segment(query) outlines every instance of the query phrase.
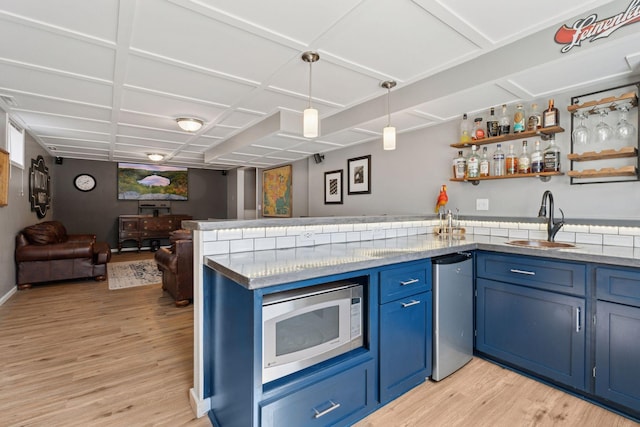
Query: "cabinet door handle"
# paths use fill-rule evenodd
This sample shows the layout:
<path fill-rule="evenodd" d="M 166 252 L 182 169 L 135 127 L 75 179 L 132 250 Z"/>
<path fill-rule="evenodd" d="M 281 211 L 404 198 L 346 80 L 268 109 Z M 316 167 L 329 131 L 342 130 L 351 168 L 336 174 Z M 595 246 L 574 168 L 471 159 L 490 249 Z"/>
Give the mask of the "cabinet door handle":
<path fill-rule="evenodd" d="M 580 307 L 576 307 L 576 312 L 575 310 L 576 316 L 576 332 L 580 332 L 581 328 L 581 311 Z"/>
<path fill-rule="evenodd" d="M 406 281 L 401 281 L 400 284 L 402 286 L 404 286 L 419 282 L 419 279 L 410 279 Z"/>
<path fill-rule="evenodd" d="M 517 269 L 510 269 L 510 272 L 515 273 L 527 275 L 535 276 L 536 273 L 532 271 L 521 270 Z"/>
<path fill-rule="evenodd" d="M 319 418 L 337 409 L 341 406 L 339 403 L 336 403 L 331 400 L 329 400 L 329 401 L 331 405 L 330 407 L 322 411 L 318 411 L 317 409 L 313 408 L 315 413 L 314 418 Z"/>
<path fill-rule="evenodd" d="M 413 300 L 407 303 L 401 303 L 402 307 L 405 308 L 415 305 L 420 304 L 421 301 L 417 300 Z"/>

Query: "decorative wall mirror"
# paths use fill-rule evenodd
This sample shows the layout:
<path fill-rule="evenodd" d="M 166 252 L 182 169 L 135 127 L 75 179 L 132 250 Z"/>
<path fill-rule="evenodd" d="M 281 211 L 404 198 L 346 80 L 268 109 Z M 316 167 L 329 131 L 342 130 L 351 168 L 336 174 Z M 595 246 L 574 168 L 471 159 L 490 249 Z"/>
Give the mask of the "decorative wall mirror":
<path fill-rule="evenodd" d="M 46 214 L 47 210 L 50 206 L 50 177 L 48 171 L 48 169 L 42 156 L 38 156 L 36 160 L 31 159 L 29 190 L 29 196 L 32 210 L 36 212 L 38 218 L 44 218 Z"/>

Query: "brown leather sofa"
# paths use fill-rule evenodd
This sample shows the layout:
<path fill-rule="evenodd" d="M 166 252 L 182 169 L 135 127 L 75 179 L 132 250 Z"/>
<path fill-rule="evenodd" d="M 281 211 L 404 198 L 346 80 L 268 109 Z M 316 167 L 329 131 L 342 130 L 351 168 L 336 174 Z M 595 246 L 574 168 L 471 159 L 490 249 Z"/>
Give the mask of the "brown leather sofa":
<path fill-rule="evenodd" d="M 166 248 L 162 247 L 155 253 L 154 258 L 159 270 L 162 271 L 162 288 L 170 294 L 175 301 L 176 307 L 183 307 L 188 305 L 193 298 L 193 246 L 192 237 L 190 231 L 181 229 L 170 232 L 170 238 L 171 248 Z"/>
<path fill-rule="evenodd" d="M 111 250 L 107 243 L 96 242 L 96 236 L 92 234 L 68 234 L 63 224 L 57 221 L 46 221 L 25 228 L 19 232 L 16 238 L 15 258 L 16 264 L 16 277 L 18 289 L 25 289 L 36 283 L 90 277 L 100 280 L 105 280 L 107 276 L 107 264 L 111 257 Z"/>

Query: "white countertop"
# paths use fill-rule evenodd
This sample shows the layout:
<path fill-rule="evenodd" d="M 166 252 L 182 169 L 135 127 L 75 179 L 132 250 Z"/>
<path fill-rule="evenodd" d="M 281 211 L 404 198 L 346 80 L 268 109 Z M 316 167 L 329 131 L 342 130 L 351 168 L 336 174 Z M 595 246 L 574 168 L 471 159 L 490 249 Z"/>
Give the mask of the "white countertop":
<path fill-rule="evenodd" d="M 468 235 L 462 240 L 442 238 L 432 235 L 418 235 L 406 237 L 305 247 L 236 253 L 206 257 L 205 265 L 220 272 L 248 289 L 256 289 L 286 283 L 427 258 L 463 251 L 480 249 L 508 253 L 548 257 L 562 260 L 600 263 L 624 266 L 640 267 L 640 248 L 578 244 L 575 248 L 559 249 L 543 249 L 516 247 L 505 243 L 510 239 L 476 235 Z"/>

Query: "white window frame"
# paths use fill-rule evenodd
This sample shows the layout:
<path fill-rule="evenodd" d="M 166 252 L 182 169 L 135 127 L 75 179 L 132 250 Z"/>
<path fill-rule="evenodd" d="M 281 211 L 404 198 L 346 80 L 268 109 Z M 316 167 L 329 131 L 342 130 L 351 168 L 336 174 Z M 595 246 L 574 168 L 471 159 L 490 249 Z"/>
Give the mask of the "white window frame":
<path fill-rule="evenodd" d="M 7 151 L 9 152 L 11 165 L 23 169 L 25 168 L 25 132 L 23 128 L 11 120 L 7 113 L 7 121 L 6 125 L 7 133 Z"/>

